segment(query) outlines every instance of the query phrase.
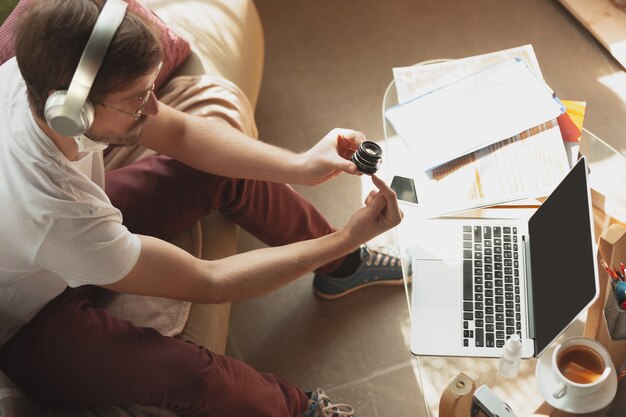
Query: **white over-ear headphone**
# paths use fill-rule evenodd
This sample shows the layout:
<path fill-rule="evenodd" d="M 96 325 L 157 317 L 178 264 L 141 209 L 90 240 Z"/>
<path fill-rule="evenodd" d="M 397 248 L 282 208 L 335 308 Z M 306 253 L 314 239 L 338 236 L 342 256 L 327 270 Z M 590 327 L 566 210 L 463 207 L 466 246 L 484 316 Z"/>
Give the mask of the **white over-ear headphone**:
<path fill-rule="evenodd" d="M 61 90 L 53 92 L 46 101 L 44 114 L 47 124 L 57 133 L 61 135 L 75 137 L 83 142 L 86 138 L 82 135 L 90 128 L 94 118 L 94 106 L 87 98 L 98 71 L 113 37 L 123 20 L 128 4 L 122 0 L 107 0 L 98 18 L 78 64 L 68 90 Z"/>

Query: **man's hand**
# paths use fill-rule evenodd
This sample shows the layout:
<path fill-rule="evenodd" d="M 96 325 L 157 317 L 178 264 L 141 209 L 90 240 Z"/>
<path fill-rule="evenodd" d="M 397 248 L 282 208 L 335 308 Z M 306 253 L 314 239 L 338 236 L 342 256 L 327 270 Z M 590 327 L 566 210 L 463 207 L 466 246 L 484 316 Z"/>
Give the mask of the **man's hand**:
<path fill-rule="evenodd" d="M 315 185 L 326 181 L 344 172 L 351 174 L 358 174 L 358 170 L 354 164 L 350 159 L 361 143 L 366 140 L 365 135 L 358 131 L 337 128 L 332 130 L 314 146 L 306 152 L 300 155 L 302 161 L 302 165 L 305 175 L 305 179 L 302 183 L 308 185 Z"/>
<path fill-rule="evenodd" d="M 354 213 L 348 223 L 343 230 L 349 234 L 351 240 L 360 243 L 364 243 L 399 224 L 403 218 L 403 214 L 399 207 L 396 193 L 383 181 L 375 175 L 371 176 L 374 185 L 379 189 L 371 191 L 365 200 L 365 207 L 360 209 Z"/>

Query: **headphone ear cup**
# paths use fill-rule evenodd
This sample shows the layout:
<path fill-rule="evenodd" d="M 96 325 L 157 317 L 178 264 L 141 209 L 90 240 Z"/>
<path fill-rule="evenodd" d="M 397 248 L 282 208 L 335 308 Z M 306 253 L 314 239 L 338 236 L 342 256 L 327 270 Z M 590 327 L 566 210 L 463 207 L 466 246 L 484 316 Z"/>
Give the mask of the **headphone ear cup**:
<path fill-rule="evenodd" d="M 85 133 L 92 125 L 94 118 L 94 106 L 90 101 L 86 101 L 77 117 L 66 113 L 64 107 L 64 103 L 67 96 L 67 90 L 59 90 L 54 92 L 47 98 L 44 111 L 44 115 L 47 123 L 55 132 L 61 135 L 74 137 Z"/>

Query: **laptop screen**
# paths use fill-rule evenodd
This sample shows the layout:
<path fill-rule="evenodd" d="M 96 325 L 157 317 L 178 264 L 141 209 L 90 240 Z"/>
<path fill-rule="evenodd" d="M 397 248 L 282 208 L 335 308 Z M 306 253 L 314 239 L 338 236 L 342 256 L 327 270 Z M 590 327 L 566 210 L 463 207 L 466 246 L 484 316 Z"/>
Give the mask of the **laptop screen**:
<path fill-rule="evenodd" d="M 530 219 L 529 223 L 531 271 L 532 275 L 532 293 L 535 328 L 536 353 L 542 352 L 546 346 L 554 340 L 596 296 L 596 269 L 593 245 L 594 239 L 591 221 L 590 204 L 585 159 L 581 158 L 568 174 Z"/>

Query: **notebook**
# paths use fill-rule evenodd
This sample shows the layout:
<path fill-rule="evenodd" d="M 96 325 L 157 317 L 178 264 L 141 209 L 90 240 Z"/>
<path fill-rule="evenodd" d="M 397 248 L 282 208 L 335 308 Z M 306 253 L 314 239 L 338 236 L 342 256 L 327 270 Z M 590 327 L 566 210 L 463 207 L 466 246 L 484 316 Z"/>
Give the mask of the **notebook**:
<path fill-rule="evenodd" d="M 411 351 L 417 355 L 498 357 L 507 338 L 514 333 L 519 334 L 522 341 L 522 356 L 526 358 L 538 355 L 599 296 L 590 194 L 588 185 L 586 160 L 582 157 L 529 219 L 441 218 L 423 221 L 417 228 L 413 242 L 412 277 Z"/>

